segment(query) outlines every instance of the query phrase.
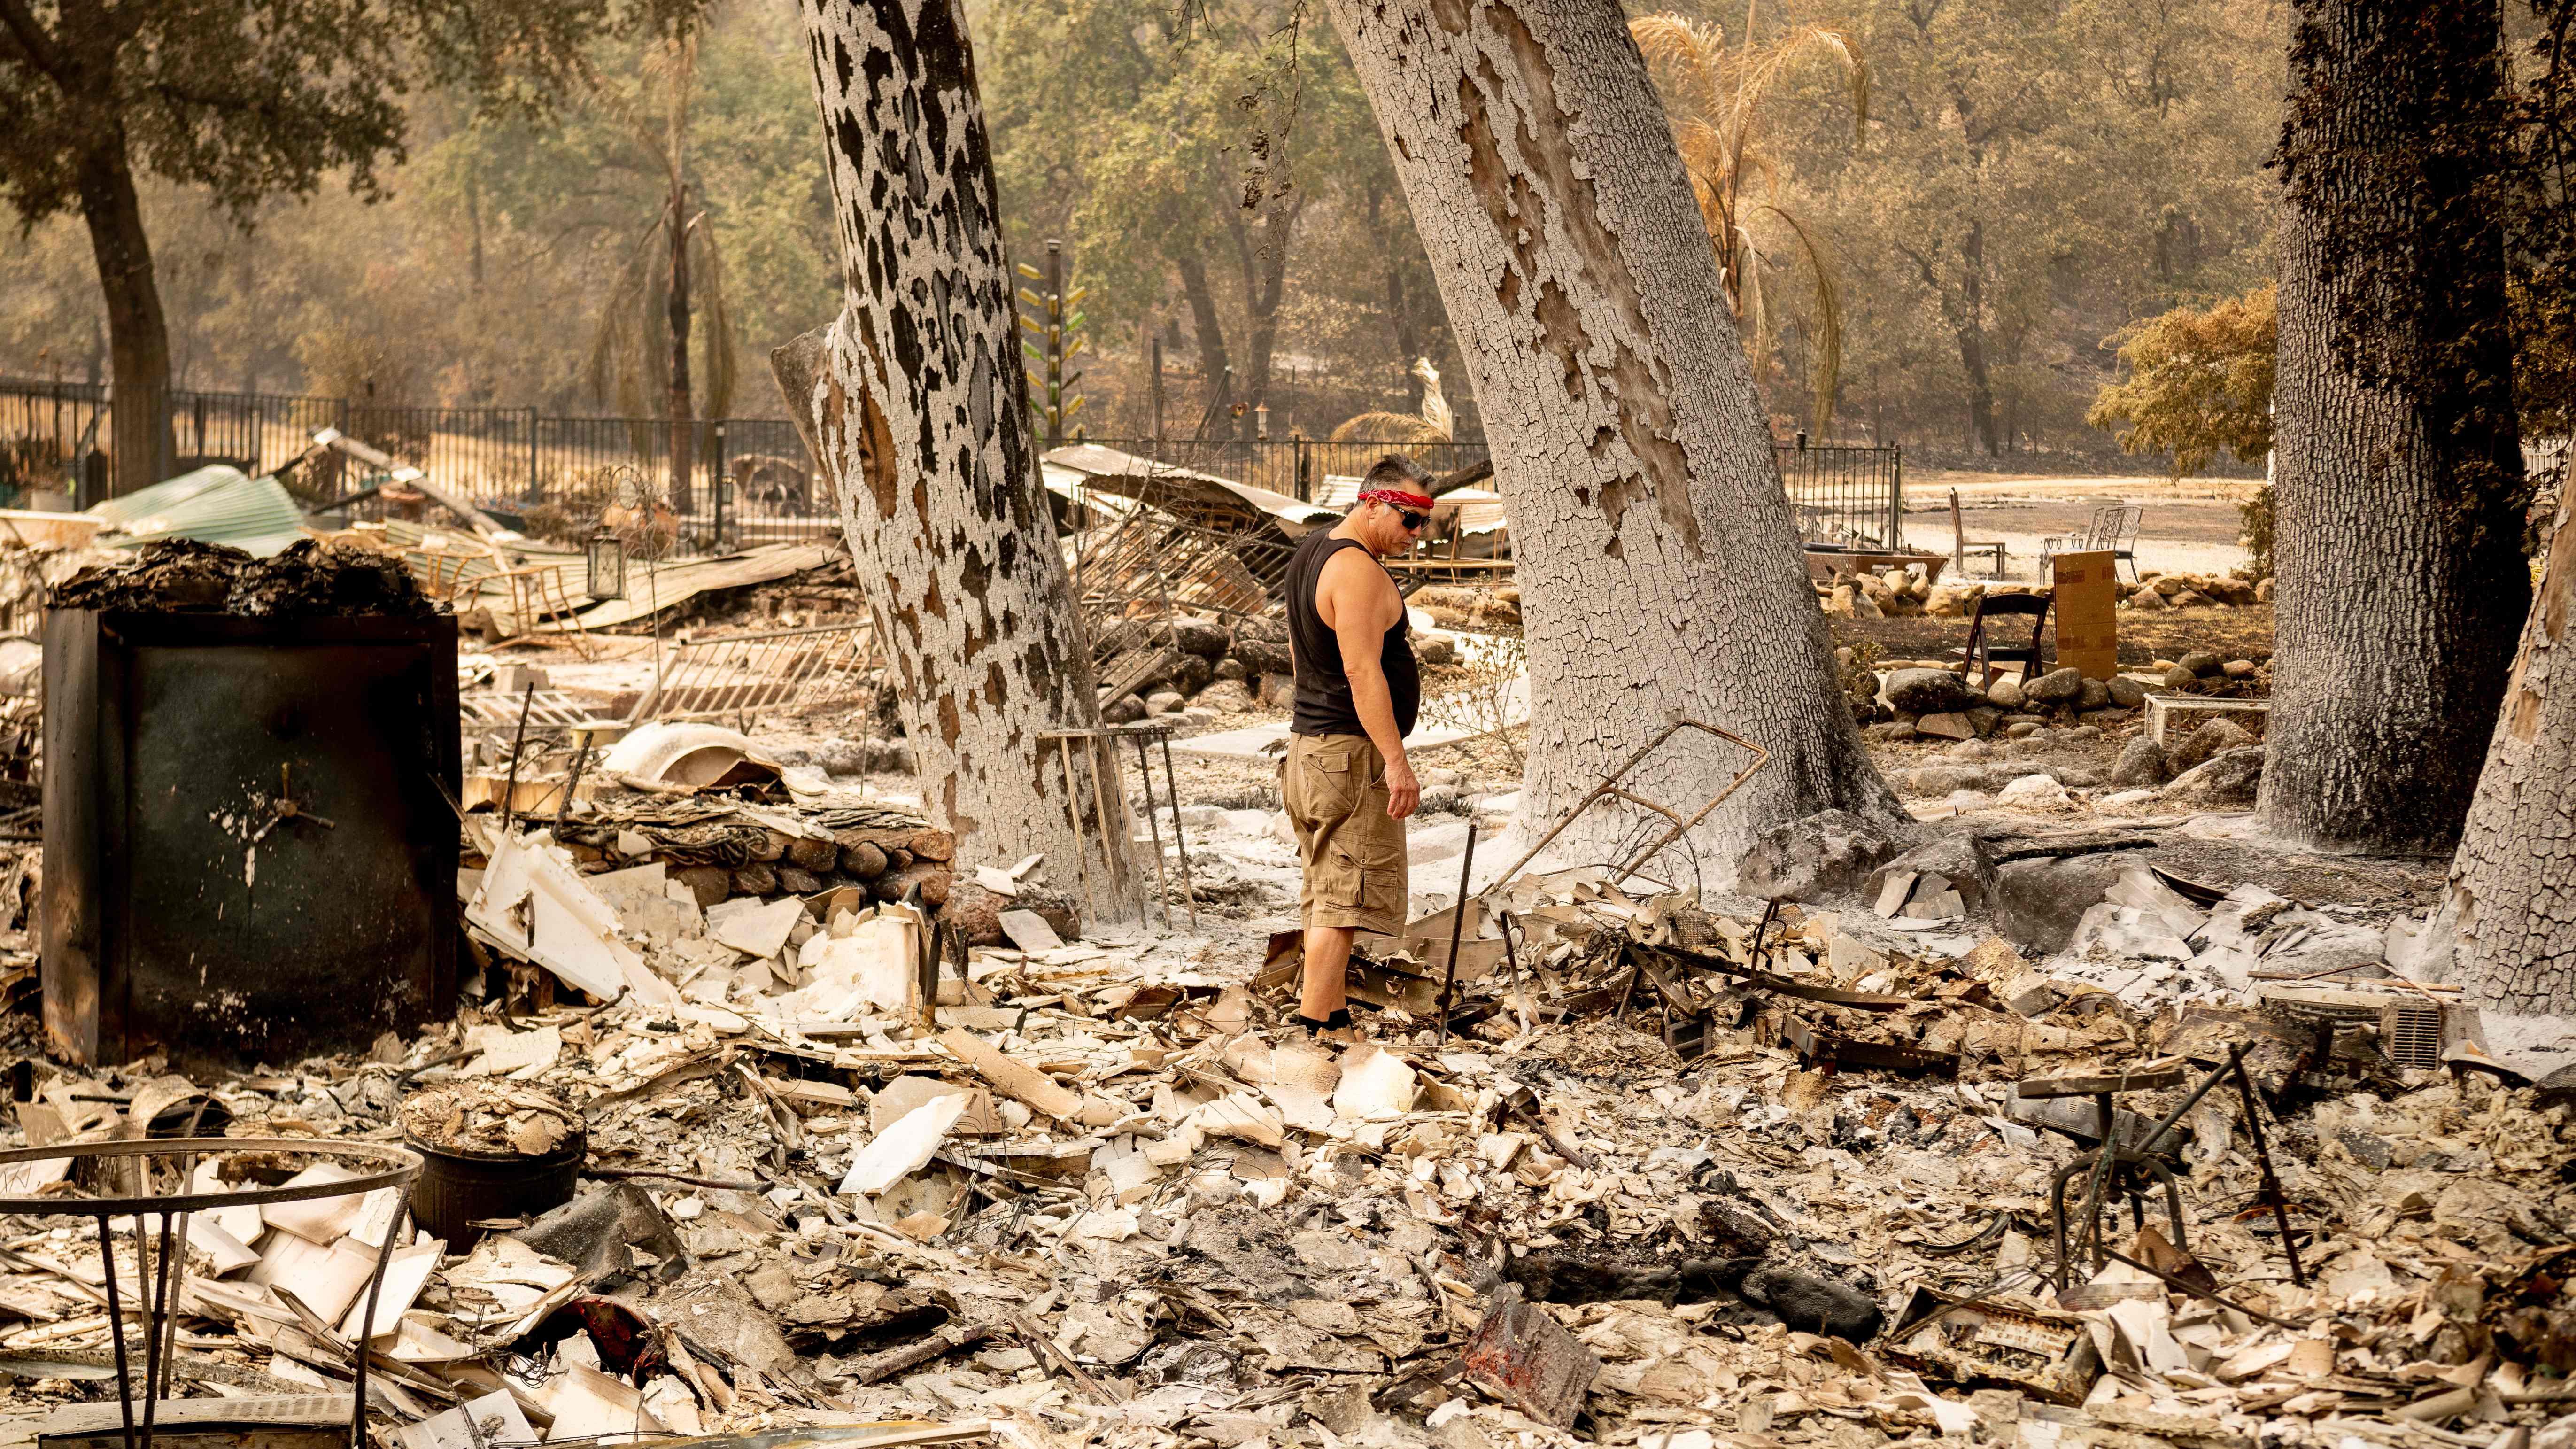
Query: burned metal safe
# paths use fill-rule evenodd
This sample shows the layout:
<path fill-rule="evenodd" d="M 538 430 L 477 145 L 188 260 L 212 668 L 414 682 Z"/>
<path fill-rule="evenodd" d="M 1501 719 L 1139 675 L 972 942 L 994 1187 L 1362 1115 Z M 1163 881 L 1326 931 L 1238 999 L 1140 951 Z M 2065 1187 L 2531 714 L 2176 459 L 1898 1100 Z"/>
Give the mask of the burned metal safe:
<path fill-rule="evenodd" d="M 311 1052 L 364 1046 L 379 1033 L 453 1011 L 456 979 L 459 758 L 455 619 L 363 615 L 284 618 L 56 609 L 46 622 L 42 983 L 46 1029 L 59 1050 L 82 1063 L 117 1063 L 163 1048 L 177 1061 L 293 1060 Z"/>

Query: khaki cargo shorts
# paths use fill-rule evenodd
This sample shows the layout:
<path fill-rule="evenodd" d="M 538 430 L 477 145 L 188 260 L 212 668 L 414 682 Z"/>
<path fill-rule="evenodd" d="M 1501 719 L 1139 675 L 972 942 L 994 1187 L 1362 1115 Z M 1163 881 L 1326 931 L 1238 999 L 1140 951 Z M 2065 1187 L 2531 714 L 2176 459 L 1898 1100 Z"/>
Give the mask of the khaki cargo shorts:
<path fill-rule="evenodd" d="M 1281 766 L 1282 803 L 1293 825 L 1303 868 L 1302 918 L 1307 927 L 1343 927 L 1387 935 L 1399 934 L 1408 900 L 1404 822 L 1390 817 L 1382 756 L 1365 735 L 1293 736 Z"/>

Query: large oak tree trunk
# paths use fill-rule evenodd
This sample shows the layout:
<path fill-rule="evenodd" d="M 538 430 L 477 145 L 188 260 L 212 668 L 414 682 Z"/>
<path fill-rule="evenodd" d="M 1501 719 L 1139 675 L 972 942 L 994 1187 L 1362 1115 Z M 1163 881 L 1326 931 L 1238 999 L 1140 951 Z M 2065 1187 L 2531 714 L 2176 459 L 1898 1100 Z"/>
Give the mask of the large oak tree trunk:
<path fill-rule="evenodd" d="M 164 480 L 176 458 L 168 418 L 171 362 L 167 328 L 134 182 L 121 133 L 106 140 L 80 162 L 77 186 L 105 303 L 109 335 L 112 391 L 111 490 L 122 495 Z"/>
<path fill-rule="evenodd" d="M 2272 718 L 2258 807 L 2271 829 L 2299 843 L 2327 849 L 2444 852 L 2457 843 L 2530 592 L 2519 544 L 2523 498 L 2499 237 L 2479 193 L 2485 178 L 2477 152 L 2437 149 L 2496 98 L 2496 12 L 2471 0 L 2402 7 L 2337 0 L 2302 0 L 2293 52 L 2294 92 L 2282 148 L 2287 194 L 2281 238 L 2274 551 L 2278 608 Z"/>
<path fill-rule="evenodd" d="M 961 8 L 952 0 L 803 0 L 845 276 L 845 308 L 833 325 L 777 349 L 773 367 L 814 456 L 834 482 L 856 573 L 881 624 L 930 809 L 957 836 L 960 871 L 1041 851 L 1058 888 L 1086 887 L 1091 919 L 1131 919 L 1135 911 L 1127 827 L 1119 813 L 1099 832 L 1086 756 L 1076 750 L 1073 799 L 1094 837 L 1087 860 L 1068 815 L 1064 766 L 1044 731 L 1099 727 L 1092 659 L 1039 479 L 990 154 Z M 1099 837 L 1112 842 L 1114 879 L 1104 882 Z"/>
<path fill-rule="evenodd" d="M 2563 487 L 2556 527 L 2454 863 L 2445 907 L 2454 953 L 2447 976 L 2476 1004 L 2519 1012 L 2576 1013 L 2576 773 L 2567 763 L 2576 757 L 2576 645 L 2564 637 L 2576 612 L 2576 496 Z"/>
<path fill-rule="evenodd" d="M 1902 812 L 1869 761 L 1832 674 L 1831 651 L 1743 352 L 1669 125 L 1618 7 L 1587 0 L 1332 0 L 1332 11 L 1390 148 L 1480 403 L 1513 527 L 1533 689 L 1522 830 L 1549 823 L 1677 714 L 1736 729 L 1772 751 L 1771 763 L 1700 832 L 1701 867 L 1723 880 L 1754 833 L 1788 818 L 1836 806 L 1893 822 Z M 1727 746 L 1678 748 L 1630 781 L 1637 793 L 1694 811 L 1742 761 Z M 1656 818 L 1597 806 L 1579 832 L 1590 845 L 1614 847 Z"/>

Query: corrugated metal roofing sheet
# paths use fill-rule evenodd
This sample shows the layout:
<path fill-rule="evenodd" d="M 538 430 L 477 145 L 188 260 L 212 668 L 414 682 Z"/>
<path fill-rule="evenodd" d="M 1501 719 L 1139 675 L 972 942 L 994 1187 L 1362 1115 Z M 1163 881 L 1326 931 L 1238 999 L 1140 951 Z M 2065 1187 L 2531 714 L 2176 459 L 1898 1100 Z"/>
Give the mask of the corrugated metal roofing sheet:
<path fill-rule="evenodd" d="M 1083 473 L 1093 490 L 1149 497 L 1154 506 L 1203 526 L 1245 530 L 1259 527 L 1266 518 L 1276 522 L 1285 536 L 1293 539 L 1315 524 L 1334 521 L 1333 511 L 1284 495 L 1197 470 L 1177 466 L 1095 444 L 1072 444 L 1046 452 L 1041 463 Z"/>
<path fill-rule="evenodd" d="M 94 506 L 86 512 L 106 521 L 99 543 L 129 548 L 162 538 L 181 537 L 240 548 L 259 557 L 273 556 L 306 535 L 302 512 L 282 485 L 272 477 L 250 478 L 230 466 L 212 465 Z"/>

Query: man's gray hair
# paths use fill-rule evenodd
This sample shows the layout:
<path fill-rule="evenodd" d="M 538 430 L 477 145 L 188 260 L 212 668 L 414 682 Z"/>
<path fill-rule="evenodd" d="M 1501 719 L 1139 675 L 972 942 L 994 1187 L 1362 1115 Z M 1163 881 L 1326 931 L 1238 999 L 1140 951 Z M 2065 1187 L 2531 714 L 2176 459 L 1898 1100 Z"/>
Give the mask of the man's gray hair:
<path fill-rule="evenodd" d="M 1363 490 L 1398 488 L 1418 492 L 1427 492 L 1426 486 L 1433 476 L 1407 455 L 1400 452 L 1388 452 L 1372 466 L 1362 480 Z"/>

